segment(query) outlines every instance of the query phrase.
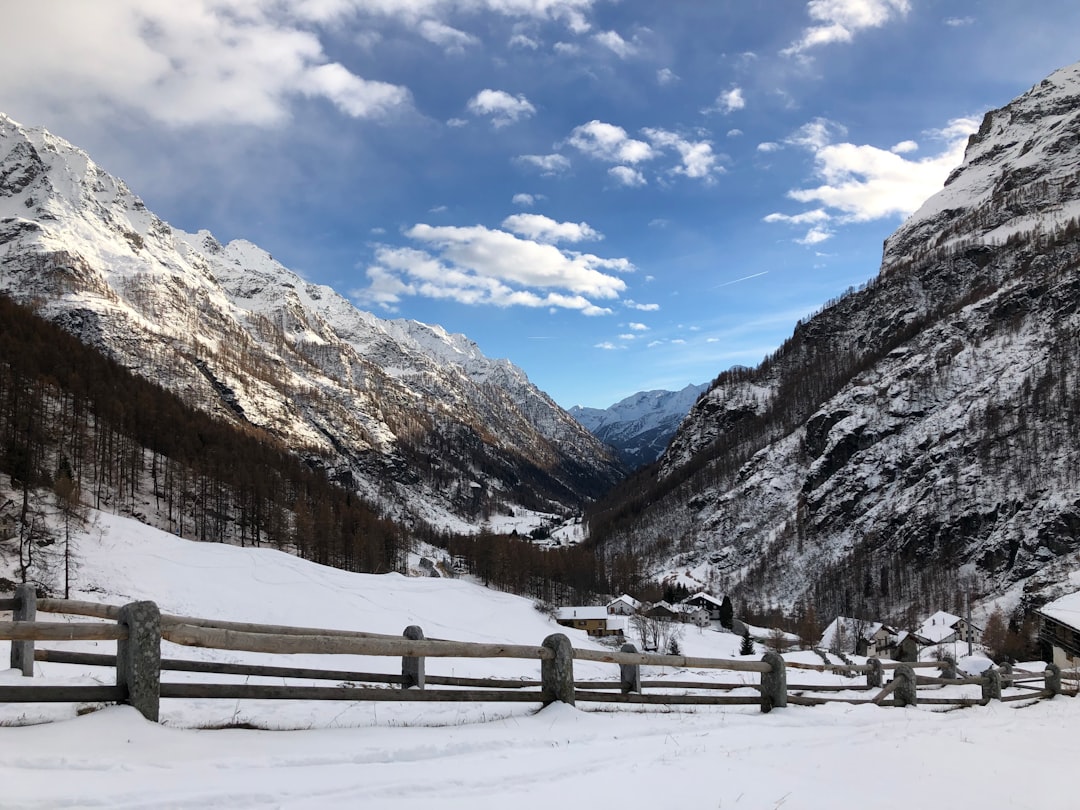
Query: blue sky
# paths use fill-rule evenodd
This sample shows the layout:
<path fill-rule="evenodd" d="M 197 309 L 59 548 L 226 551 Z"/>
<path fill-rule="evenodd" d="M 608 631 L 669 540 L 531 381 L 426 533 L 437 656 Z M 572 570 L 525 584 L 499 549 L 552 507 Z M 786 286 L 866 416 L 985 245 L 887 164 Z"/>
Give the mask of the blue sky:
<path fill-rule="evenodd" d="M 43 126 L 86 149 L 105 169 L 125 179 L 155 213 L 184 230 L 210 229 L 221 240 L 248 238 L 312 281 L 327 284 L 375 314 L 433 322 L 473 338 L 490 357 L 508 357 L 562 405 L 606 406 L 636 391 L 705 382 L 733 364 L 754 365 L 788 336 L 799 318 L 877 273 L 883 239 L 941 183 L 986 109 L 1003 105 L 1057 68 L 1080 58 L 1080 5 L 1071 0 L 671 0 L 124 0 L 41 0 L 4 6 L 0 21 L 0 109 L 25 125 Z"/>

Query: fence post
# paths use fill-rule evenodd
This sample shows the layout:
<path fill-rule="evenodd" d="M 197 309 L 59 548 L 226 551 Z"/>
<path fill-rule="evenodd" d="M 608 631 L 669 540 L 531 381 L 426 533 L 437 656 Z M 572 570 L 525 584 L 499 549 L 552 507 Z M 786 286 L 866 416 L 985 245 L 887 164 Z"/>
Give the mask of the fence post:
<path fill-rule="evenodd" d="M 866 674 L 867 682 L 867 686 L 873 688 L 881 688 L 883 681 L 883 672 L 880 659 L 874 657 L 867 660 L 868 669 Z"/>
<path fill-rule="evenodd" d="M 157 723 L 159 717 L 160 695 L 160 651 L 161 643 L 160 612 L 155 603 L 150 601 L 140 601 L 121 606 L 117 623 L 126 627 L 128 638 L 117 641 L 116 674 L 116 685 L 126 690 L 125 702 L 134 707 L 147 719 Z"/>
<path fill-rule="evenodd" d="M 781 655 L 773 651 L 764 653 L 762 660 L 771 666 L 771 671 L 762 673 L 760 685 L 761 693 L 761 711 L 766 714 L 774 708 L 782 708 L 787 706 L 786 665 Z"/>
<path fill-rule="evenodd" d="M 402 689 L 408 689 L 414 687 L 423 690 L 425 683 L 425 662 L 423 657 L 402 657 Z M 424 635 L 422 630 L 419 626 L 411 625 L 404 630 L 403 635 L 407 640 L 424 640 Z"/>
<path fill-rule="evenodd" d="M 897 706 L 916 706 L 918 701 L 917 696 L 916 676 L 912 667 L 904 663 L 895 670 L 893 680 L 898 682 L 893 692 L 894 699 Z"/>
<path fill-rule="evenodd" d="M 1013 668 L 1012 664 L 1008 662 L 1003 662 L 998 668 L 1000 673 L 1002 685 L 1003 688 L 1008 688 L 1013 686 L 1014 680 Z"/>
<path fill-rule="evenodd" d="M 1045 684 L 1045 689 L 1050 692 L 1052 696 L 1060 695 L 1062 691 L 1062 679 L 1060 666 L 1050 662 L 1046 667 L 1044 672 Z"/>
<path fill-rule="evenodd" d="M 993 700 L 1001 700 L 1002 696 L 1002 680 L 1001 673 L 996 667 L 990 667 L 984 673 L 984 679 L 981 685 L 982 695 L 982 699 L 984 703 Z"/>
<path fill-rule="evenodd" d="M 10 668 L 20 670 L 23 676 L 32 677 L 34 673 L 34 640 L 18 641 L 12 640 L 10 644 Z M 13 621 L 19 621 L 32 622 L 36 621 L 36 590 L 34 584 L 24 583 L 16 586 L 15 596 L 19 603 L 13 611 Z"/>
<path fill-rule="evenodd" d="M 958 679 L 957 665 L 955 660 L 950 657 L 945 657 L 940 662 L 940 677 L 947 679 Z"/>
<path fill-rule="evenodd" d="M 575 706 L 575 692 L 573 666 L 573 649 L 569 639 L 565 634 L 557 633 L 545 637 L 542 646 L 554 652 L 554 658 L 541 660 L 541 675 L 544 707 L 557 700 Z"/>
<path fill-rule="evenodd" d="M 621 691 L 624 693 L 641 693 L 642 689 L 641 685 L 640 666 L 636 664 L 621 664 L 620 669 Z M 620 651 L 627 653 L 636 653 L 638 652 L 634 644 L 630 643 L 626 643 L 621 646 Z"/>

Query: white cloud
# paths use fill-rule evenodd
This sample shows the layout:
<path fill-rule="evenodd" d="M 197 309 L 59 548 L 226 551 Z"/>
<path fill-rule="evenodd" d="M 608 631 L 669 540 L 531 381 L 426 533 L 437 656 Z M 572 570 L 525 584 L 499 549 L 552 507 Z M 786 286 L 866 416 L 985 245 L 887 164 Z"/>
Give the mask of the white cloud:
<path fill-rule="evenodd" d="M 665 68 L 657 69 L 656 78 L 657 83 L 661 86 L 665 86 L 673 83 L 679 81 L 680 77 L 669 68 Z"/>
<path fill-rule="evenodd" d="M 599 121 L 594 119 L 586 124 L 576 127 L 568 138 L 568 143 L 589 156 L 612 163 L 634 164 L 651 159 L 657 155 L 649 144 L 642 141 L 630 138 L 622 127 Z"/>
<path fill-rule="evenodd" d="M 616 166 L 609 168 L 608 173 L 616 182 L 623 186 L 630 187 L 640 187 L 646 185 L 647 181 L 643 173 L 636 169 L 626 166 Z"/>
<path fill-rule="evenodd" d="M 845 137 L 848 131 L 842 125 L 824 118 L 819 117 L 807 123 L 786 139 L 786 143 L 817 151 L 837 138 Z"/>
<path fill-rule="evenodd" d="M 925 134 L 946 142 L 938 154 L 919 159 L 908 159 L 902 155 L 910 150 L 903 141 L 890 151 L 873 146 L 829 142 L 830 136 L 843 130 L 820 119 L 803 128 L 791 141 L 811 151 L 814 155 L 815 173 L 822 183 L 815 188 L 789 190 L 788 196 L 800 202 L 818 204 L 819 208 L 796 215 L 770 214 L 765 221 L 815 225 L 799 242 L 809 245 L 820 243 L 832 235 L 823 224 L 834 220 L 841 223 L 868 221 L 896 215 L 906 216 L 918 209 L 926 199 L 941 188 L 949 173 L 962 159 L 968 136 L 978 128 L 978 122 L 973 119 L 953 119 L 944 129 Z"/>
<path fill-rule="evenodd" d="M 637 322 L 631 322 L 627 324 L 628 328 L 629 328 L 635 331 L 648 331 L 649 327 L 645 324 Z"/>
<path fill-rule="evenodd" d="M 291 101 L 298 96 L 322 97 L 351 117 L 377 117 L 411 104 L 411 95 L 405 87 L 366 79 L 329 60 L 317 35 L 304 27 L 306 21 L 270 2 L 191 0 L 182 4 L 118 0 L 105 4 L 70 3 L 60 15 L 52 4 L 19 3 L 6 10 L 0 33 L 0 91 L 12 106 L 34 111 L 46 120 L 54 107 L 79 115 L 108 115 L 120 110 L 139 113 L 166 125 L 244 124 L 273 125 L 289 118 Z"/>
<path fill-rule="evenodd" d="M 709 141 L 690 141 L 675 133 L 660 129 L 648 128 L 642 131 L 657 148 L 674 148 L 680 155 L 681 165 L 673 169 L 674 173 L 683 175 L 689 178 L 702 179 L 710 182 L 714 175 L 722 171 Z"/>
<path fill-rule="evenodd" d="M 520 155 L 515 160 L 520 163 L 540 170 L 542 174 L 547 175 L 559 174 L 568 171 L 571 166 L 569 159 L 562 155 L 556 154 L 549 154 L 547 155 Z"/>
<path fill-rule="evenodd" d="M 622 59 L 629 58 L 637 53 L 637 46 L 625 40 L 615 31 L 604 31 L 594 35 L 593 40 L 610 50 Z"/>
<path fill-rule="evenodd" d="M 739 86 L 735 86 L 727 91 L 719 95 L 711 106 L 703 110 L 702 113 L 719 112 L 726 114 L 743 109 L 746 105 L 742 90 Z"/>
<path fill-rule="evenodd" d="M 638 336 L 634 334 L 630 333 L 625 333 L 617 335 L 619 339 L 625 341 L 631 341 L 636 340 Z"/>
<path fill-rule="evenodd" d="M 736 128 L 734 128 L 727 131 L 726 136 L 729 137 L 738 137 L 744 134 L 743 130 Z"/>
<path fill-rule="evenodd" d="M 655 303 L 645 304 L 639 303 L 632 300 L 628 300 L 624 302 L 626 307 L 639 311 L 651 312 L 660 310 L 660 305 Z"/>
<path fill-rule="evenodd" d="M 578 54 L 581 50 L 579 46 L 575 44 L 560 41 L 555 43 L 553 46 L 553 50 L 557 53 L 564 56 L 569 56 Z"/>
<path fill-rule="evenodd" d="M 379 246 L 374 263 L 366 270 L 370 283 L 367 288 L 353 292 L 357 299 L 393 310 L 404 296 L 414 296 L 450 300 L 469 305 L 517 306 L 574 310 L 586 315 L 610 314 L 612 310 L 593 302 L 617 300 L 627 287 L 619 274 L 634 270 L 629 260 L 563 250 L 553 245 L 482 226 L 462 227 L 416 224 L 404 234 L 426 248 Z M 585 224 L 557 223 L 546 218 L 529 219 L 533 215 L 516 215 L 507 219 L 512 225 L 539 231 L 546 238 L 554 233 L 564 239 L 595 232 Z"/>
<path fill-rule="evenodd" d="M 512 201 L 513 204 L 523 207 L 530 207 L 535 204 L 536 198 L 534 195 L 526 193 L 518 193 L 513 196 Z"/>
<path fill-rule="evenodd" d="M 605 341 L 594 345 L 594 348 L 610 351 L 617 350 L 626 347 L 621 347 L 609 341 Z"/>
<path fill-rule="evenodd" d="M 962 27 L 971 25 L 975 22 L 975 18 L 970 16 L 963 17 L 951 17 L 944 20 L 946 25 L 952 27 Z"/>
<path fill-rule="evenodd" d="M 778 143 L 772 142 L 762 142 L 757 145 L 756 150 L 763 153 L 770 153 L 778 151 L 782 148 Z"/>
<path fill-rule="evenodd" d="M 433 19 L 426 19 L 421 22 L 418 28 L 419 34 L 426 40 L 444 49 L 447 54 L 462 54 L 467 47 L 479 45 L 480 41 L 477 37 Z"/>
<path fill-rule="evenodd" d="M 891 147 L 889 151 L 890 151 L 896 154 L 904 154 L 919 150 L 918 144 L 912 140 L 904 140 Z"/>
<path fill-rule="evenodd" d="M 859 31 L 883 26 L 897 16 L 904 16 L 910 9 L 910 0 L 808 0 L 807 11 L 809 16 L 816 24 L 806 28 L 798 40 L 781 52 L 786 55 L 803 55 L 808 49 L 839 42 L 850 42 Z"/>
<path fill-rule="evenodd" d="M 506 92 L 501 90 L 484 89 L 467 102 L 467 109 L 475 115 L 482 116 L 490 116 L 495 127 L 499 128 L 530 117 L 537 111 L 524 95 L 513 96 Z"/>
<path fill-rule="evenodd" d="M 521 236 L 540 242 L 551 244 L 562 242 L 572 242 L 598 240 L 603 239 L 602 235 L 586 223 L 560 222 L 540 214 L 514 214 L 503 220 L 502 227 Z"/>
<path fill-rule="evenodd" d="M 540 43 L 536 40 L 524 34 L 519 33 L 512 36 L 507 45 L 512 48 L 519 48 L 523 49 L 536 50 L 540 47 Z"/>
<path fill-rule="evenodd" d="M 455 118 L 448 119 L 446 123 L 448 127 L 455 128 L 461 128 L 467 126 L 470 122 L 466 119 L 464 119 L 455 117 Z"/>

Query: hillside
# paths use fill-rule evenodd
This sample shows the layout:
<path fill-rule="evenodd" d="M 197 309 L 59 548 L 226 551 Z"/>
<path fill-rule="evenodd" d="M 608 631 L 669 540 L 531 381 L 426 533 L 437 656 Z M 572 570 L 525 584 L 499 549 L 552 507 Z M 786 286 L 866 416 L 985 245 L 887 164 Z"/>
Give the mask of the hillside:
<path fill-rule="evenodd" d="M 603 409 L 574 406 L 568 412 L 602 441 L 616 450 L 620 459 L 629 470 L 657 460 L 665 450 L 670 440 L 698 397 L 708 386 L 691 384 L 678 391 L 655 390 L 639 392 Z"/>
<path fill-rule="evenodd" d="M 157 218 L 127 186 L 98 167 L 85 152 L 41 129 L 26 129 L 0 114 L 0 289 L 138 374 L 173 391 L 190 404 L 242 428 L 271 436 L 396 518 L 473 530 L 492 514 L 523 509 L 570 513 L 620 479 L 622 468 L 606 448 L 529 381 L 524 372 L 506 360 L 489 360 L 466 336 L 449 334 L 439 327 L 407 321 L 386 321 L 358 310 L 332 289 L 306 282 L 256 246 L 241 240 L 222 245 L 208 232 L 184 233 Z"/>
<path fill-rule="evenodd" d="M 747 603 L 796 611 L 812 606 L 822 615 L 902 616 L 912 607 L 1004 596 L 1011 605 L 1043 601 L 1080 561 L 1080 399 L 1080 64 L 1057 72 L 1002 109 L 989 112 L 947 185 L 886 241 L 880 273 L 800 324 L 783 346 L 755 369 L 724 372 L 697 402 L 660 462 L 620 488 L 591 513 L 594 539 L 609 552 L 632 547 L 656 576 L 688 572 Z"/>

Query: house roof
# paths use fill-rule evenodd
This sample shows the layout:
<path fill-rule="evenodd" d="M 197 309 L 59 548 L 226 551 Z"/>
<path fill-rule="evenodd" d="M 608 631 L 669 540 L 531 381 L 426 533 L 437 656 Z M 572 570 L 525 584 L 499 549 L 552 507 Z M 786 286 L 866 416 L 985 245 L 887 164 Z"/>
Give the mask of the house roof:
<path fill-rule="evenodd" d="M 627 594 L 622 594 L 622 595 L 610 601 L 607 606 L 609 606 L 620 602 L 625 603 L 631 607 L 636 611 L 642 606 L 642 602 Z"/>
<path fill-rule="evenodd" d="M 560 621 L 571 620 L 607 620 L 609 617 L 606 606 L 571 606 L 571 607 L 559 607 L 556 612 L 556 619 Z"/>
<path fill-rule="evenodd" d="M 1059 598 L 1048 603 L 1037 611 L 1043 615 L 1055 620 L 1076 630 L 1080 630 L 1080 591 Z"/>
<path fill-rule="evenodd" d="M 932 643 L 937 643 L 947 638 L 957 631 L 957 625 L 962 621 L 960 617 L 944 611 L 938 611 L 926 619 L 918 628 L 917 633 L 926 638 Z"/>
<path fill-rule="evenodd" d="M 687 604 L 694 600 L 702 600 L 712 604 L 718 607 L 722 606 L 723 602 L 722 598 L 717 598 L 706 592 L 702 591 L 682 600 L 682 604 Z"/>

